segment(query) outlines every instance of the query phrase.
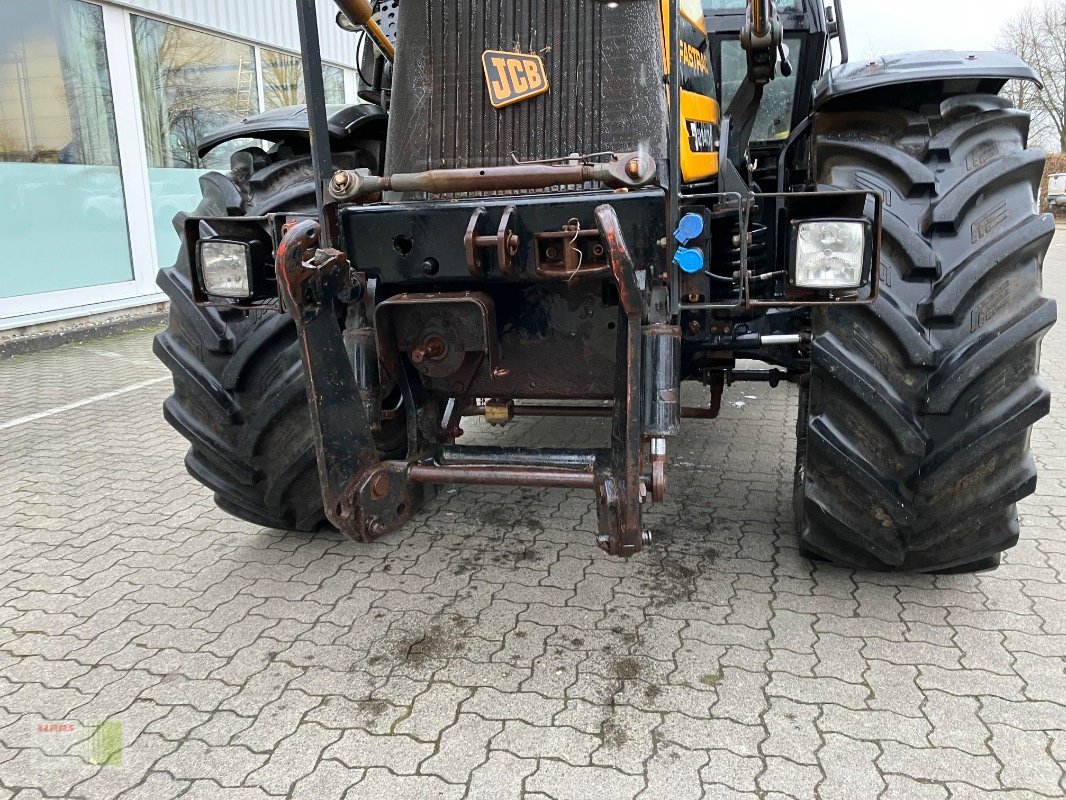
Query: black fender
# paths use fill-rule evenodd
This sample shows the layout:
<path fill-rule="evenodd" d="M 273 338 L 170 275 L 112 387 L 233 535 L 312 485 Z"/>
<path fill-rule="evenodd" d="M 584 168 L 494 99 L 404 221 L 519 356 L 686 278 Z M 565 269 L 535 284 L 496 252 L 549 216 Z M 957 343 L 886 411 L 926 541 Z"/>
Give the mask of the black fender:
<path fill-rule="evenodd" d="M 1043 84 L 1033 70 L 1015 55 L 1001 52 L 959 52 L 938 50 L 914 52 L 880 57 L 869 61 L 847 63 L 828 71 L 817 84 L 814 91 L 814 110 L 826 110 L 830 106 L 840 106 L 842 99 L 875 90 L 925 84 L 934 88 L 939 96 L 974 92 L 998 94 L 1009 80 L 1023 80 L 1032 82 L 1043 88 Z"/>
<path fill-rule="evenodd" d="M 203 138 L 198 145 L 198 153 L 201 158 L 221 144 L 238 139 L 249 138 L 277 142 L 293 139 L 309 142 L 309 126 L 306 104 L 274 109 L 223 127 Z M 389 116 L 380 106 L 371 104 L 358 104 L 344 107 L 331 107 L 328 119 L 328 128 L 333 144 L 360 140 L 385 141 Z"/>

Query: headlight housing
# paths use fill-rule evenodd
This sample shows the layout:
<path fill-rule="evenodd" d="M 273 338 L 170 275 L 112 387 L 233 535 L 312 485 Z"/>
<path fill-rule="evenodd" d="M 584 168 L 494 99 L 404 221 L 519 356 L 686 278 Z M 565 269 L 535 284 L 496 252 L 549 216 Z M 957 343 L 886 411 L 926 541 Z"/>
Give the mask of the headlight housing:
<path fill-rule="evenodd" d="M 793 283 L 798 288 L 820 290 L 857 289 L 867 282 L 872 262 L 872 227 L 868 221 L 851 219 L 795 220 L 792 233 Z"/>
<path fill-rule="evenodd" d="M 241 299 L 250 297 L 253 293 L 253 279 L 252 274 L 253 256 L 251 243 L 231 240 L 207 239 L 199 241 L 199 260 L 202 288 L 207 295 L 220 297 Z"/>

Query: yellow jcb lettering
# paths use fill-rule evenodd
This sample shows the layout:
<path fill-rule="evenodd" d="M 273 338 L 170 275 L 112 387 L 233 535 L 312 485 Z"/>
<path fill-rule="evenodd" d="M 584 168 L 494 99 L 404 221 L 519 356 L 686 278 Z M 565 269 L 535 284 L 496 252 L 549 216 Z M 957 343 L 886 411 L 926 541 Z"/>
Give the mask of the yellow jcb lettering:
<path fill-rule="evenodd" d="M 525 59 L 523 63 L 530 91 L 537 91 L 544 87 L 544 78 L 541 73 L 539 61 L 536 59 Z"/>
<path fill-rule="evenodd" d="M 529 85 L 524 75 L 524 71 L 521 62 L 514 58 L 508 65 L 510 79 L 514 90 L 516 94 L 523 94 L 529 90 Z"/>
<path fill-rule="evenodd" d="M 491 61 L 495 70 L 499 77 L 491 82 L 492 91 L 497 101 L 505 100 L 511 97 L 513 93 L 512 89 L 507 80 L 507 59 L 493 56 Z"/>

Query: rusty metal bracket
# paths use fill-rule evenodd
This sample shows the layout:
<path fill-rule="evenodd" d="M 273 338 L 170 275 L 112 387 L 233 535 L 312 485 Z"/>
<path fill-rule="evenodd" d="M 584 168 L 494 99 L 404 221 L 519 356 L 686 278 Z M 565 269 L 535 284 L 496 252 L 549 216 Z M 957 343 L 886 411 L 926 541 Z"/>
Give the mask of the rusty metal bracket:
<path fill-rule="evenodd" d="M 496 328 L 495 306 L 491 296 L 482 292 L 403 293 L 379 303 L 375 312 L 381 364 L 385 378 L 394 382 L 400 377 L 401 355 L 406 354 L 413 366 L 423 377 L 441 388 L 460 394 L 465 392 L 485 360 L 492 375 L 499 367 L 500 358 Z"/>
<path fill-rule="evenodd" d="M 470 273 L 475 277 L 485 277 L 488 271 L 482 250 L 495 250 L 497 264 L 500 270 L 506 275 L 514 277 L 513 259 L 520 249 L 520 239 L 513 229 L 513 220 L 517 214 L 515 206 L 509 206 L 503 211 L 496 235 L 483 235 L 479 233 L 480 222 L 487 212 L 485 208 L 478 208 L 472 214 L 464 239 L 467 264 Z"/>
<path fill-rule="evenodd" d="M 276 268 L 281 304 L 296 324 L 306 376 L 312 428 L 325 512 L 329 520 L 352 539 L 370 542 L 407 521 L 420 503 L 422 492 L 413 490 L 403 471 L 405 464 L 381 463 L 377 452 L 367 411 L 362 402 L 353 367 L 346 350 L 337 314 L 337 297 L 357 289 L 346 256 L 339 251 L 318 249 L 321 228 L 317 221 L 305 220 L 290 226 L 278 246 Z"/>
<path fill-rule="evenodd" d="M 612 266 L 606 259 L 606 250 L 602 242 L 602 234 L 598 228 L 583 229 L 576 219 L 560 230 L 537 233 L 534 237 L 537 243 L 535 272 L 538 277 L 549 279 L 573 281 L 591 278 L 610 278 L 613 274 Z"/>
<path fill-rule="evenodd" d="M 595 210 L 597 224 L 607 248 L 607 254 L 617 286 L 620 300 L 617 345 L 618 351 L 609 471 L 599 473 L 597 486 L 600 547 L 613 555 L 629 556 L 639 551 L 644 543 L 641 522 L 641 464 L 642 442 L 641 418 L 642 370 L 642 321 L 645 315 L 645 305 L 637 281 L 634 263 L 623 236 L 617 214 L 612 206 L 604 203 Z"/>

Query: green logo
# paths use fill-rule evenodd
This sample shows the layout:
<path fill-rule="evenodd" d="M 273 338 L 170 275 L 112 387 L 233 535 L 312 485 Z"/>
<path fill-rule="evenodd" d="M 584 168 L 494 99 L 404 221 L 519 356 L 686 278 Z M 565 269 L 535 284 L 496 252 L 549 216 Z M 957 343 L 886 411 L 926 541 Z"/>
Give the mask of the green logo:
<path fill-rule="evenodd" d="M 122 764 L 122 723 L 117 721 L 107 721 L 97 725 L 90 741 L 90 762 L 99 765 L 110 765 L 117 766 Z"/>

